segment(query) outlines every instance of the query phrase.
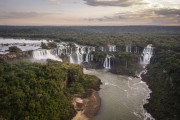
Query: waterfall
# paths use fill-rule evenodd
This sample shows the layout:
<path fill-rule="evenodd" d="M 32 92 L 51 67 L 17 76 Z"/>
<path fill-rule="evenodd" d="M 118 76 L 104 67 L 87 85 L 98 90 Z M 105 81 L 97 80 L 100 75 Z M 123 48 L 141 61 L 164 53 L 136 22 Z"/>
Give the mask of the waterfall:
<path fill-rule="evenodd" d="M 83 46 L 80 48 L 81 54 L 85 54 L 86 52 L 86 48 L 87 47 Z"/>
<path fill-rule="evenodd" d="M 91 53 L 89 52 L 95 51 L 95 47 L 90 46 L 92 47 L 89 46 L 85 48 L 87 48 L 86 54 L 87 53 Z M 84 52 L 85 52 L 85 51 L 84 50 Z"/>
<path fill-rule="evenodd" d="M 79 64 L 81 64 L 83 61 L 83 55 L 85 52 L 85 48 L 86 47 L 82 46 L 75 44 L 76 47 L 75 52 L 70 54 L 70 63 Z M 72 53 L 72 50 L 71 51 Z"/>
<path fill-rule="evenodd" d="M 111 65 L 110 58 L 111 58 L 108 54 L 106 57 L 103 65 L 105 69 L 111 69 Z"/>
<path fill-rule="evenodd" d="M 92 62 L 94 58 L 92 57 L 94 57 L 93 54 L 90 56 L 90 59 Z"/>
<path fill-rule="evenodd" d="M 114 45 L 108 45 L 109 52 L 115 52 L 116 50 L 116 46 Z"/>
<path fill-rule="evenodd" d="M 81 64 L 83 61 L 83 54 L 77 54 L 77 64 Z"/>
<path fill-rule="evenodd" d="M 95 47 L 91 47 L 91 51 L 95 51 Z"/>
<path fill-rule="evenodd" d="M 87 53 L 85 58 L 85 62 L 88 62 L 93 61 L 93 56 L 94 58 L 93 54 L 91 54 Z"/>
<path fill-rule="evenodd" d="M 75 64 L 76 63 L 73 58 L 72 55 L 69 55 L 70 61 L 70 63 Z"/>
<path fill-rule="evenodd" d="M 47 50 L 43 49 L 44 50 L 37 50 L 33 51 L 32 55 L 33 57 L 33 59 L 37 60 L 41 60 L 44 59 L 42 60 L 50 59 L 58 61 L 63 61 L 56 55 L 52 54 L 52 51 L 51 50 Z"/>
<path fill-rule="evenodd" d="M 86 54 L 85 62 L 89 62 L 89 54 Z"/>
<path fill-rule="evenodd" d="M 69 54 L 70 63 L 77 64 L 81 64 L 83 61 L 83 55 L 81 54 L 74 53 L 70 55 Z"/>
<path fill-rule="evenodd" d="M 148 44 L 150 45 L 147 45 L 147 47 L 145 47 L 142 54 L 141 55 L 140 60 L 140 64 L 144 66 L 144 67 L 151 62 L 150 61 L 150 60 L 153 55 L 153 49 L 152 44 Z"/>
<path fill-rule="evenodd" d="M 104 51 L 104 47 L 100 47 L 100 50 L 103 51 Z"/>
<path fill-rule="evenodd" d="M 60 43 L 57 48 L 54 49 L 55 54 L 57 54 L 59 56 L 63 55 L 61 54 L 66 54 L 67 55 L 71 54 L 72 48 L 70 48 L 67 44 L 63 43 Z"/>
<path fill-rule="evenodd" d="M 90 54 L 88 52 L 86 55 L 85 62 L 89 62 L 90 56 Z"/>
<path fill-rule="evenodd" d="M 135 51 L 133 52 L 138 53 L 138 48 L 139 47 L 135 46 Z"/>
<path fill-rule="evenodd" d="M 63 52 L 63 48 L 59 47 L 58 47 L 54 49 L 53 52 L 55 55 L 61 56 L 61 55 Z"/>
<path fill-rule="evenodd" d="M 75 54 L 76 52 L 77 58 L 77 64 L 81 64 L 83 61 L 83 55 L 85 52 L 85 51 L 84 47 L 82 47 L 76 44 L 76 48 L 77 47 Z"/>
<path fill-rule="evenodd" d="M 126 47 L 126 52 L 131 52 L 131 47 L 132 46 L 128 45 Z"/>
<path fill-rule="evenodd" d="M 142 81 L 142 79 L 141 75 L 144 74 L 148 73 L 147 72 L 146 68 L 145 70 L 146 65 L 150 63 L 150 60 L 153 55 L 153 49 L 152 44 L 147 45 L 144 49 L 142 54 L 141 55 L 140 60 L 140 64 L 143 66 L 144 70 L 143 70 L 138 74 L 140 75 L 136 75 L 141 79 Z M 149 113 L 142 107 L 143 110 L 144 120 L 155 120 L 151 115 L 150 113 Z M 149 102 L 146 100 L 150 98 L 150 93 L 153 91 L 149 90 L 148 92 L 149 92 L 147 96 L 143 101 L 143 104 L 147 104 Z"/>
<path fill-rule="evenodd" d="M 63 43 L 58 44 L 58 47 L 50 50 L 44 50 L 46 49 L 33 51 L 33 58 L 37 60 L 46 59 L 50 59 L 59 61 L 63 61 L 58 57 L 61 56 L 62 56 L 62 54 L 69 56 L 69 59 L 70 63 L 79 64 L 81 64 L 83 62 L 88 62 L 93 61 L 93 55 L 90 53 L 93 51 L 95 51 L 95 47 L 91 46 L 84 46 L 76 44 L 73 45 L 75 45 L 75 49 L 69 46 L 69 44 L 67 43 L 61 42 Z M 85 54 L 85 59 L 83 59 L 83 57 Z"/>

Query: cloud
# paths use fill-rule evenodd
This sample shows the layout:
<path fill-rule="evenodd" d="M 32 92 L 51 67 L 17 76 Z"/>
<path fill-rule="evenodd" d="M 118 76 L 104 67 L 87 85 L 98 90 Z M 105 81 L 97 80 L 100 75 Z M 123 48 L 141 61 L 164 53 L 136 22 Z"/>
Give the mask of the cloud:
<path fill-rule="evenodd" d="M 124 19 L 125 19 L 125 17 L 116 15 L 112 16 L 105 16 L 97 18 L 88 18 L 84 20 L 93 21 L 113 21 L 111 22 L 115 21 L 118 21 Z"/>
<path fill-rule="evenodd" d="M 155 13 L 157 17 L 155 17 L 157 18 L 152 20 L 155 22 L 161 24 L 180 24 L 180 9 L 172 9 L 166 8 L 168 9 L 163 8 L 165 9 L 154 10 L 154 15 Z"/>
<path fill-rule="evenodd" d="M 49 13 L 45 13 L 31 12 L 3 12 L 1 13 L 0 14 L 0 19 L 12 19 L 16 18 L 14 19 L 19 18 L 32 18 L 46 15 Z"/>
<path fill-rule="evenodd" d="M 134 22 L 134 21 L 138 22 L 142 21 L 143 22 L 147 22 L 147 24 L 151 23 L 152 24 L 172 24 L 180 24 L 180 9 L 175 9 L 164 8 L 160 9 L 148 9 L 143 11 L 135 12 L 122 12 L 109 16 L 105 16 L 97 18 L 88 18 L 85 20 L 89 21 L 94 22 L 92 21 L 105 22 L 123 22 L 121 21 L 128 22 Z"/>
<path fill-rule="evenodd" d="M 85 1 L 87 5 L 96 6 L 117 6 L 126 7 L 136 4 L 145 4 L 147 3 L 143 2 L 143 0 L 83 0 Z"/>
<path fill-rule="evenodd" d="M 140 13 L 136 14 L 138 13 L 128 12 L 119 12 L 121 13 L 117 13 L 113 15 L 109 16 L 105 16 L 97 18 L 89 18 L 85 20 L 92 21 L 104 21 L 106 22 L 113 21 L 111 22 L 123 20 L 132 19 L 132 20 L 140 17 L 141 16 L 142 18 L 142 14 Z M 142 12 L 145 13 L 145 11 Z"/>
<path fill-rule="evenodd" d="M 153 11 L 158 15 L 162 15 L 166 16 L 173 15 L 180 16 L 180 9 L 161 9 Z"/>

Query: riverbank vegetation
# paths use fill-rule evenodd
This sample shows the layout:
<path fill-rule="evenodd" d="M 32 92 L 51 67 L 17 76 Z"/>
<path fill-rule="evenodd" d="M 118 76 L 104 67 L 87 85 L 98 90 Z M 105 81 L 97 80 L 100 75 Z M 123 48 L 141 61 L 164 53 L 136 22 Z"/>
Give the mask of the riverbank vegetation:
<path fill-rule="evenodd" d="M 178 120 L 180 117 L 179 115 L 180 111 L 180 92 L 179 94 L 180 86 L 180 77 L 179 79 L 180 71 L 180 60 L 179 56 L 180 48 L 180 27 L 175 27 L 167 26 L 169 27 L 157 26 L 132 26 L 116 27 L 112 26 L 106 27 L 54 27 L 47 26 L 35 27 L 30 27 L 26 26 L 22 27 L 10 26 L 0 26 L 0 36 L 6 38 L 16 38 L 37 39 L 41 39 L 54 40 L 55 42 L 59 42 L 63 41 L 68 42 L 75 42 L 82 45 L 89 45 L 99 47 L 99 46 L 116 45 L 118 51 L 112 55 L 110 52 L 112 62 L 112 66 L 114 63 L 114 68 L 112 67 L 111 72 L 121 74 L 125 74 L 130 75 L 134 74 L 135 70 L 140 68 L 138 65 L 139 61 L 138 59 L 144 48 L 147 44 L 152 44 L 154 48 L 154 54 L 151 60 L 151 64 L 147 66 L 147 74 L 143 76 L 143 80 L 146 81 L 152 91 L 151 96 L 150 102 L 144 106 L 157 120 Z M 66 68 L 64 72 L 70 74 L 73 76 L 62 80 L 69 80 L 68 83 L 70 83 L 77 78 L 78 82 L 72 82 L 75 84 L 68 84 L 68 86 L 59 91 L 65 96 L 65 100 L 68 99 L 67 95 L 70 96 L 77 93 L 84 93 L 89 86 L 94 86 L 94 82 L 95 78 L 91 77 L 91 84 L 87 84 L 87 82 L 84 77 L 78 77 L 73 73 L 79 70 L 70 70 L 70 68 L 68 73 Z M 105 58 L 107 53 L 105 52 L 97 51 L 91 54 L 94 54 L 94 62 L 90 63 L 93 64 L 98 65 L 98 67 L 102 67 Z M 129 52 L 125 52 L 128 45 L 139 48 L 139 53 Z M 1 65 L 0 73 L 2 75 L 1 79 L 0 79 L 4 86 L 4 79 L 6 78 L 10 79 L 6 75 L 1 73 L 7 73 L 4 70 L 4 66 Z M 6 118 L 12 115 L 11 112 L 16 112 L 15 109 L 10 110 L 10 108 L 7 108 L 5 113 L 2 112 Z M 2 91 L 7 91 L 8 88 L 0 87 Z M 11 76 L 15 74 L 11 72 L 6 74 Z M 41 73 L 45 77 L 47 71 L 46 71 Z M 71 113 L 73 113 L 72 107 L 69 107 Z M 49 67 L 54 70 L 58 66 L 54 66 L 54 68 Z M 8 97 L 1 99 L 9 100 Z M 4 102 L 0 102 L 3 107 Z M 35 73 L 31 72 L 36 75 L 40 72 Z M 29 116 L 29 115 L 24 113 L 24 115 Z M 39 65 L 42 66 L 48 66 L 46 65 Z M 25 83 L 28 85 L 31 83 Z M 64 92 L 65 88 L 67 92 Z M 21 108 L 16 108 L 21 110 L 22 112 Z M 14 89 L 10 86 L 9 88 Z M 9 110 L 10 112 L 6 112 Z M 68 66 L 67 64 L 64 65 Z"/>
<path fill-rule="evenodd" d="M 180 91 L 180 53 L 179 53 L 172 51 L 162 51 L 164 52 L 159 52 L 154 55 L 151 61 L 151 63 L 147 68 L 147 74 L 143 76 L 143 80 L 145 80 L 151 90 L 152 90 L 151 97 L 149 100 L 149 103 L 145 105 L 145 108 L 158 120 L 178 120 L 180 117 Z"/>
<path fill-rule="evenodd" d="M 26 119 L 43 120 L 47 119 L 52 120 L 58 119 L 65 120 L 72 118 L 75 113 L 74 109 L 71 102 L 72 98 L 75 94 L 80 96 L 84 96 L 90 89 L 94 88 L 94 89 L 99 87 L 100 82 L 97 77 L 83 74 L 83 67 L 78 65 L 61 63 L 52 61 L 45 64 L 33 63 L 25 61 L 20 61 L 16 62 L 12 62 L 0 64 L 0 118 L 5 119 L 24 120 Z"/>
<path fill-rule="evenodd" d="M 139 61 L 139 56 L 138 54 L 134 54 L 130 52 L 116 52 L 114 58 L 112 58 L 112 69 L 110 71 L 113 73 L 124 75 L 134 76 L 138 73 L 136 72 L 141 69 L 141 67 L 139 63 L 140 59 Z"/>
<path fill-rule="evenodd" d="M 139 63 L 140 59 L 139 61 L 139 57 L 140 55 L 139 54 L 135 54 L 131 52 L 124 52 L 118 51 L 113 53 L 109 53 L 107 54 L 111 55 L 111 61 L 110 59 L 111 65 L 110 73 L 111 72 L 117 74 L 133 76 L 136 75 L 137 71 L 141 69 L 141 67 Z M 90 62 L 90 66 L 91 68 L 100 69 L 98 68 L 102 69 L 103 68 L 103 64 L 106 57 L 106 52 L 99 51 L 95 51 L 95 52 L 90 53 L 93 54 L 94 58 L 93 58 L 94 60 Z"/>

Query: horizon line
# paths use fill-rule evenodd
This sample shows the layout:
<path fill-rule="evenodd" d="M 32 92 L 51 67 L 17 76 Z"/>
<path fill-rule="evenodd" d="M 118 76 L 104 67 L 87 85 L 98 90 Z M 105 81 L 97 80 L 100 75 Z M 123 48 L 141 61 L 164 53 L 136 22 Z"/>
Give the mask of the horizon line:
<path fill-rule="evenodd" d="M 143 27 L 147 26 L 148 27 L 154 27 L 152 26 L 157 27 L 180 27 L 180 25 L 0 25 L 0 27 L 4 26 L 5 28 L 5 26 L 10 27 L 137 27 L 135 26 Z"/>

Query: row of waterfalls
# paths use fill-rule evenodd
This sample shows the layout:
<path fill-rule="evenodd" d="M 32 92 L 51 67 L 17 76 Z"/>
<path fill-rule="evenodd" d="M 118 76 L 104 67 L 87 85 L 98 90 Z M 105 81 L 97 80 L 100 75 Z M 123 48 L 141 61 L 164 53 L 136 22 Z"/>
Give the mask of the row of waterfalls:
<path fill-rule="evenodd" d="M 32 55 L 34 59 L 38 60 L 45 59 L 51 59 L 59 61 L 63 61 L 61 57 L 64 55 L 68 56 L 69 62 L 75 64 L 80 64 L 84 62 L 90 63 L 88 62 L 94 61 L 94 55 L 91 53 L 94 51 L 96 51 L 96 48 L 92 46 L 84 46 L 76 44 L 72 45 L 70 45 L 67 43 L 60 43 L 57 48 L 53 49 L 41 49 L 33 51 L 33 55 Z M 144 66 L 150 63 L 150 58 L 152 57 L 153 53 L 153 48 L 151 44 L 150 44 L 146 46 L 143 51 L 140 58 L 140 64 Z M 106 69 L 111 69 L 111 62 L 112 54 L 110 56 L 108 53 L 104 59 L 103 66 Z M 101 52 L 102 51 L 106 51 L 105 50 L 112 53 L 113 52 L 116 52 L 116 46 L 114 45 L 108 45 L 106 49 L 104 47 L 100 47 Z M 132 47 L 130 46 L 126 46 L 126 52 L 132 52 Z M 135 53 L 139 52 L 138 51 L 138 49 L 136 46 L 135 48 Z"/>
<path fill-rule="evenodd" d="M 154 47 L 150 44 L 143 48 L 141 47 L 128 45 L 125 47 L 120 48 L 120 46 L 112 45 L 107 45 L 107 47 L 102 47 L 84 46 L 72 43 L 58 43 L 57 48 L 51 49 L 41 49 L 41 41 L 36 41 L 36 43 L 33 41 L 27 41 L 30 43 L 22 43 L 23 41 L 28 42 L 25 40 L 17 40 L 11 39 L 2 40 L 0 39 L 1 44 L 0 45 L 0 53 L 7 54 L 10 46 L 15 46 L 19 47 L 22 51 L 32 51 L 32 56 L 33 60 L 37 60 L 41 62 L 42 60 L 51 59 L 58 61 L 74 63 L 75 64 L 82 64 L 86 65 L 86 63 L 94 64 L 98 63 L 106 69 L 110 69 L 113 70 L 115 66 L 118 70 L 122 70 L 119 65 L 123 62 L 121 59 L 116 59 L 116 51 L 120 52 L 121 51 L 126 52 L 131 55 L 131 53 L 137 56 L 139 56 L 139 63 L 144 67 L 151 62 L 149 61 L 153 55 Z M 149 113 L 146 112 L 143 107 L 144 104 L 147 103 L 146 99 L 150 97 L 150 92 L 151 92 L 145 82 L 141 81 L 141 79 L 137 78 L 133 78 L 129 76 L 123 76 L 115 74 L 105 70 L 93 69 L 84 69 L 86 74 L 94 75 L 101 79 L 102 82 L 101 89 L 99 92 L 99 94 L 102 100 L 101 102 L 101 106 L 100 110 L 98 114 L 95 118 L 95 120 L 108 120 L 112 119 L 131 120 L 154 120 Z M 137 75 L 141 78 L 141 74 L 146 73 L 146 69 L 145 69 Z M 13 42 L 7 45 L 3 42 Z M 135 62 L 138 63 L 138 57 Z M 100 57 L 96 56 L 100 54 L 101 52 Z M 15 44 L 18 42 L 20 44 Z M 121 66 L 124 67 L 126 66 Z"/>
<path fill-rule="evenodd" d="M 136 75 L 140 78 L 123 77 L 118 75 L 112 74 L 106 70 L 112 70 L 114 69 L 112 63 L 113 65 L 114 57 L 113 52 L 116 52 L 116 46 L 113 45 L 106 49 L 106 56 L 97 61 L 101 63 L 105 70 L 102 71 L 94 70 L 86 70 L 85 68 L 86 74 L 94 75 L 101 79 L 102 83 L 100 94 L 101 99 L 103 100 L 101 105 L 100 114 L 98 114 L 95 118 L 95 120 L 116 119 L 120 119 L 147 120 L 156 120 L 144 109 L 143 105 L 147 103 L 147 99 L 151 96 L 149 96 L 151 92 L 146 84 L 146 83 L 141 81 L 141 74 L 142 74 L 146 73 L 146 69 L 142 70 L 139 74 Z M 48 58 L 60 61 L 63 61 L 60 56 L 64 54 L 68 56 L 69 58 L 69 62 L 72 63 L 76 64 L 80 64 L 84 62 L 88 63 L 93 61 L 96 60 L 95 56 L 96 55 L 92 54 L 95 50 L 96 51 L 95 47 L 89 46 L 83 46 L 75 44 L 74 48 L 67 45 L 69 44 L 60 44 L 56 49 L 46 50 L 37 50 L 33 52 L 33 57 L 37 59 L 46 59 Z M 140 55 L 139 62 L 145 68 L 146 65 L 150 63 L 150 60 L 153 55 L 153 51 L 154 49 L 151 44 L 150 44 L 145 47 Z M 132 48 L 131 46 L 127 46 L 126 48 L 126 52 L 132 52 Z M 100 51 L 105 51 L 104 47 L 100 47 Z M 135 49 L 136 53 L 138 52 L 138 48 L 136 46 Z M 122 68 L 117 68 L 120 69 Z"/>

